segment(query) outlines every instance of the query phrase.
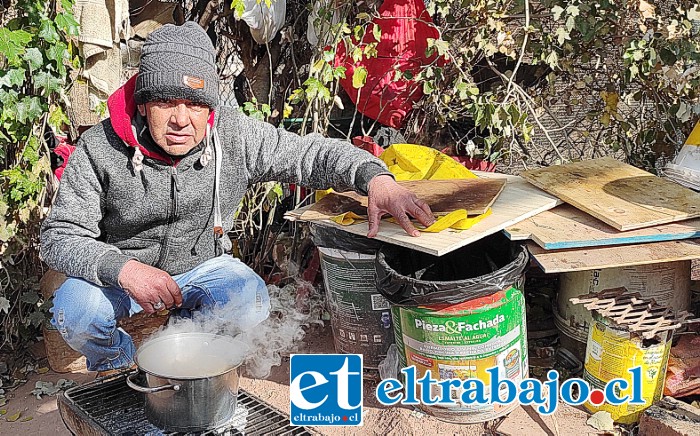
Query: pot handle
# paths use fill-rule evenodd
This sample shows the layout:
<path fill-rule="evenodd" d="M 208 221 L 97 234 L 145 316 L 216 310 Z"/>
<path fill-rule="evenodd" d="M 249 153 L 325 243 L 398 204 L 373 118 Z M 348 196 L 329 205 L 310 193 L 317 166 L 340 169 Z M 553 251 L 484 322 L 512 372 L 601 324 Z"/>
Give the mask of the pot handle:
<path fill-rule="evenodd" d="M 171 384 L 155 387 L 144 387 L 137 384 L 132 378 L 134 378 L 139 374 L 137 373 L 131 375 L 126 378 L 126 382 L 129 387 L 139 392 L 146 394 L 154 393 L 162 391 L 171 389 L 175 391 L 179 391 L 181 386 L 177 384 Z"/>

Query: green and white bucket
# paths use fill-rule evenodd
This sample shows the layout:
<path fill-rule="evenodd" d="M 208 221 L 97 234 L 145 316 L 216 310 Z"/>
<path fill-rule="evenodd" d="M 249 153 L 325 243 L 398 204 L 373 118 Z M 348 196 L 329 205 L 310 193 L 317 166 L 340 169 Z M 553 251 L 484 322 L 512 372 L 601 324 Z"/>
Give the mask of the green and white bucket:
<path fill-rule="evenodd" d="M 501 380 L 507 378 L 517 384 L 528 375 L 525 304 L 522 292 L 514 287 L 488 296 L 448 306 L 401 307 L 395 306 L 393 310 L 396 342 L 401 351 L 402 367 L 416 365 L 417 376 L 421 376 L 430 369 L 434 378 L 442 380 L 455 378 L 460 379 L 478 378 L 484 382 L 486 395 L 490 389 L 490 374 L 485 371 L 497 366 Z M 506 405 L 468 405 L 461 402 L 461 392 L 453 389 L 454 406 L 421 405 L 425 412 L 446 420 L 463 423 L 476 423 L 491 420 L 509 413 L 517 407 L 517 403 Z M 440 386 L 434 386 L 435 391 L 431 393 L 435 398 L 439 393 Z"/>
<path fill-rule="evenodd" d="M 392 305 L 396 344 L 399 350 L 401 367 L 416 366 L 416 378 L 422 378 L 429 369 L 434 379 L 481 380 L 485 386 L 484 394 L 489 397 L 492 381 L 488 369 L 497 368 L 499 381 L 508 379 L 517 385 L 529 375 L 525 300 L 523 295 L 524 273 L 529 264 L 529 256 L 524 247 L 511 245 L 502 235 L 493 235 L 443 256 L 438 257 L 393 247 L 382 247 L 377 256 L 377 280 L 379 288 Z M 470 401 L 463 401 L 461 388 L 452 387 L 453 405 L 420 405 L 425 412 L 445 420 L 461 423 L 475 423 L 489 421 L 504 415 L 515 409 L 517 404 L 474 404 Z M 435 398 L 441 395 L 442 386 L 433 386 L 431 396 Z"/>

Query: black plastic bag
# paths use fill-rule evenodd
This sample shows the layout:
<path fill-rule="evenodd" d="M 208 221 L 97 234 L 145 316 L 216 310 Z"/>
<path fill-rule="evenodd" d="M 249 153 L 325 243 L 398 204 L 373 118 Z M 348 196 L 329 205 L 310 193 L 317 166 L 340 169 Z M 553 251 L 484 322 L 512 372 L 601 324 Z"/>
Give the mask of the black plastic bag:
<path fill-rule="evenodd" d="M 513 246 L 507 238 L 501 234 L 497 234 L 471 244 L 446 255 L 439 257 L 409 249 L 385 244 L 377 254 L 375 263 L 377 286 L 380 293 L 394 305 L 409 306 L 443 304 L 454 304 L 489 295 L 512 286 L 522 290 L 524 282 L 524 273 L 529 264 L 529 255 L 524 246 Z"/>
<path fill-rule="evenodd" d="M 379 249 L 384 245 L 381 241 L 353 234 L 343 230 L 333 227 L 316 224 L 311 224 L 310 227 L 313 242 L 317 247 L 321 247 L 372 255 L 376 254 Z"/>

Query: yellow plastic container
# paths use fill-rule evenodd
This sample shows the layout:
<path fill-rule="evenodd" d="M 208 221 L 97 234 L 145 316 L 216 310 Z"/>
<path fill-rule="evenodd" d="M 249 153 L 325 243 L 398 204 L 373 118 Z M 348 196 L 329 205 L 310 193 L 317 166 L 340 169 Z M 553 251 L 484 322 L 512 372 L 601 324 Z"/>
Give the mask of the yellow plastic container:
<path fill-rule="evenodd" d="M 606 318 L 595 315 L 593 323 L 589 331 L 583 378 L 590 384 L 591 388 L 604 390 L 605 386 L 610 380 L 618 378 L 626 380 L 631 387 L 619 393 L 617 397 L 632 396 L 632 376 L 628 370 L 633 367 L 642 366 L 642 397 L 645 401 L 645 405 L 636 405 L 624 404 L 615 406 L 604 402 L 599 407 L 587 401 L 584 406 L 593 413 L 600 411 L 608 411 L 615 422 L 626 424 L 637 423 L 643 411 L 661 398 L 663 391 L 666 370 L 670 352 L 672 332 L 665 332 L 656 340 L 649 342 L 620 329 L 611 326 Z"/>

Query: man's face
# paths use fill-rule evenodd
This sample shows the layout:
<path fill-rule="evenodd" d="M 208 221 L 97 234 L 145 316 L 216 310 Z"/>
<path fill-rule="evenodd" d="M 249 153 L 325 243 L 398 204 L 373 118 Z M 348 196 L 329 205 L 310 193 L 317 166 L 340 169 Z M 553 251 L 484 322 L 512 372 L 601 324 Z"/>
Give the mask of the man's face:
<path fill-rule="evenodd" d="M 150 133 L 157 145 L 169 154 L 175 156 L 181 156 L 186 154 L 202 141 L 206 133 L 206 127 L 210 112 L 209 108 L 205 105 L 193 103 L 187 100 L 150 101 L 144 105 L 139 105 L 138 109 L 142 116 L 146 116 Z"/>

